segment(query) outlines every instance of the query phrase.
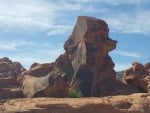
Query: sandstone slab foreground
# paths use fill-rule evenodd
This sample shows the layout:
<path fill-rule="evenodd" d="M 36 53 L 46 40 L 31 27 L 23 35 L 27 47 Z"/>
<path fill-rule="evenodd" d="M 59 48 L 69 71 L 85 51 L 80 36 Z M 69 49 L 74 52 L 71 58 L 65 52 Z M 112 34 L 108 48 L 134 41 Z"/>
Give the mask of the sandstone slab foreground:
<path fill-rule="evenodd" d="M 18 99 L 10 100 L 5 103 L 1 103 L 0 108 L 0 113 L 149 113 L 150 109 L 150 95 L 145 93 L 138 93 L 130 95 L 127 96 L 123 95 L 115 96 L 111 96 L 100 98 L 96 98 L 93 97 L 89 98 L 43 98 L 30 98 Z"/>

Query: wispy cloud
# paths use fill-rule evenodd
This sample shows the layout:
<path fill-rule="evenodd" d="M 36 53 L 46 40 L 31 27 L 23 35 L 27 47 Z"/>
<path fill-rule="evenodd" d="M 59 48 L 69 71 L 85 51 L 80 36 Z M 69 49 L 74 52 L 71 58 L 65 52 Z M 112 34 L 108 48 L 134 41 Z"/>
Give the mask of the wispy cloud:
<path fill-rule="evenodd" d="M 90 2 L 94 3 L 92 2 L 99 3 L 105 3 L 113 5 L 126 4 L 134 4 L 147 3 L 150 1 L 148 0 L 135 0 L 137 1 L 133 0 L 72 0 L 72 1 L 80 3 L 92 3 Z M 70 0 L 68 0 L 68 1 L 69 1 Z"/>
<path fill-rule="evenodd" d="M 132 65 L 129 63 L 115 63 L 115 70 L 118 71 L 122 71 L 127 69 Z"/>
<path fill-rule="evenodd" d="M 31 0 L 33 1 L 25 0 L 6 0 L 1 0 L 0 3 L 0 25 L 1 27 L 5 27 L 6 29 L 15 27 L 24 28 L 31 28 L 33 27 L 41 29 L 45 29 L 49 28 L 51 23 L 55 16 L 54 16 L 55 11 L 53 11 L 53 6 L 48 3 L 41 0 Z"/>
<path fill-rule="evenodd" d="M 133 14 L 126 14 L 128 13 L 121 14 L 121 12 L 119 12 L 115 14 L 113 15 L 115 16 L 106 17 L 106 19 L 113 31 L 112 32 L 128 33 L 146 34 L 149 35 L 150 31 L 150 20 L 147 18 L 150 18 L 150 11 L 138 11 L 140 12 L 136 12 Z"/>
<path fill-rule="evenodd" d="M 14 51 L 18 50 L 18 48 L 22 46 L 26 46 L 30 45 L 30 46 L 35 44 L 33 42 L 29 42 L 24 40 L 18 40 L 20 39 L 16 40 L 10 40 L 4 41 L 0 41 L 0 50 L 9 50 L 13 51 L 16 50 Z"/>
<path fill-rule="evenodd" d="M 96 2 L 100 2 L 100 0 L 72 0 L 72 1 L 81 3 L 85 3 Z M 69 1 L 71 0 L 67 0 Z M 102 1 L 103 1 L 104 0 L 102 0 Z"/>
<path fill-rule="evenodd" d="M 90 5 L 88 6 L 85 8 L 84 7 L 84 12 L 93 13 L 108 13 L 109 11 L 109 9 L 107 8 L 102 8 L 104 9 L 98 8 L 96 8 Z"/>
<path fill-rule="evenodd" d="M 72 18 L 69 15 L 75 12 L 74 16 L 78 16 L 78 14 L 95 13 L 104 13 L 103 15 L 104 19 L 108 22 L 114 32 L 131 33 L 136 33 L 149 34 L 150 30 L 149 25 L 150 27 L 150 20 L 147 19 L 150 18 L 150 11 L 142 11 L 136 12 L 132 15 L 128 15 L 128 13 L 126 14 L 119 11 L 111 12 L 111 9 L 108 9 L 103 7 L 95 7 L 97 3 L 101 6 L 104 4 L 113 4 L 117 5 L 122 4 L 136 4 L 147 3 L 150 1 L 146 0 L 137 0 L 135 3 L 135 0 L 73 0 L 72 2 L 69 0 L 60 1 L 44 0 L 12 0 L 0 0 L 0 29 L 3 30 L 30 30 L 34 29 L 46 32 L 49 35 L 62 34 L 67 32 L 71 29 L 68 27 L 72 26 L 74 20 L 73 19 L 70 26 L 69 18 Z M 67 17 L 69 17 L 65 19 L 65 15 Z M 55 27 L 55 26 L 59 26 L 59 27 Z M 92 4 L 89 3 L 92 2 Z M 107 14 L 109 15 L 104 15 Z M 134 17 L 135 19 L 132 18 Z M 63 21 L 66 20 L 65 22 Z"/>
<path fill-rule="evenodd" d="M 112 53 L 118 54 L 124 56 L 136 58 L 142 58 L 142 55 L 138 53 L 134 52 L 124 51 L 115 51 Z"/>
<path fill-rule="evenodd" d="M 18 61 L 23 64 L 24 67 L 29 68 L 31 65 L 32 64 L 35 62 L 40 63 L 50 63 L 55 61 L 57 57 L 60 57 L 58 56 L 64 52 L 64 51 L 62 47 L 52 47 L 54 48 L 49 49 L 51 48 L 43 49 L 34 49 L 34 52 L 33 50 L 31 55 L 31 51 L 25 52 L 21 52 L 17 54 L 15 56 L 13 55 L 9 57 L 13 60 L 14 60 Z"/>
<path fill-rule="evenodd" d="M 106 0 L 106 2 L 113 5 L 127 4 L 135 4 L 148 3 L 150 1 L 148 0 L 135 0 L 137 1 L 133 0 Z M 104 2 L 105 0 L 101 0 Z"/>
<path fill-rule="evenodd" d="M 63 45 L 62 44 L 52 45 L 48 43 L 33 42 L 29 42 L 25 40 L 11 40 L 13 41 L 5 42 L 0 42 L 0 51 L 1 49 L 0 57 L 8 57 L 14 61 L 17 61 L 21 63 L 24 67 L 28 68 L 30 67 L 32 63 L 36 62 L 41 63 L 45 63 L 50 62 L 48 63 L 55 61 L 56 58 L 59 57 L 60 54 L 64 53 Z M 9 51 L 11 51 L 12 54 L 11 55 Z M 20 47 L 25 46 L 22 48 Z"/>
<path fill-rule="evenodd" d="M 55 29 L 58 34 L 59 32 L 63 33 L 68 31 L 63 29 L 60 26 L 62 26 L 60 16 L 61 18 L 61 12 L 66 11 L 75 10 L 79 10 L 81 6 L 79 5 L 81 4 L 70 4 L 62 2 L 61 1 L 58 5 L 54 2 L 49 2 L 45 0 L 31 0 L 33 1 L 27 0 L 1 0 L 0 3 L 0 29 L 8 31 L 9 30 L 30 30 L 34 29 L 46 32 L 51 32 L 52 29 L 54 30 L 52 32 L 54 32 Z M 63 26 L 68 26 L 67 22 L 66 24 L 63 24 Z M 57 24 L 58 22 L 58 20 L 60 25 L 59 28 Z M 51 33 L 51 34 L 55 34 L 55 33 Z M 55 27 L 56 25 L 57 27 Z"/>
<path fill-rule="evenodd" d="M 54 35 L 63 34 L 64 33 L 72 30 L 72 26 L 70 25 L 55 25 L 50 31 L 49 29 L 48 35 Z"/>

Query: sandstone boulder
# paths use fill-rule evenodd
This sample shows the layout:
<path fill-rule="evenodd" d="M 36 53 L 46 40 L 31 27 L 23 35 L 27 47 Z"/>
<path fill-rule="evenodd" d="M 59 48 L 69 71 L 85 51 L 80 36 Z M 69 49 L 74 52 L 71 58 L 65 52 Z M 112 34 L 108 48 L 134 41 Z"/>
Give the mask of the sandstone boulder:
<path fill-rule="evenodd" d="M 21 88 L 20 90 L 19 82 L 18 84 L 17 78 L 20 74 L 21 73 L 26 70 L 25 69 L 19 62 L 14 62 L 9 59 L 10 58 L 4 57 L 2 58 L 0 58 L 0 99 L 11 98 L 18 97 L 22 97 Z"/>
<path fill-rule="evenodd" d="M 51 71 L 54 69 L 54 64 L 52 63 L 46 63 L 42 64 L 38 63 L 33 63 L 30 68 L 30 69 L 23 72 L 18 76 L 18 80 L 20 85 L 22 86 L 25 74 L 26 75 L 37 77 L 42 77 L 46 75 Z"/>
<path fill-rule="evenodd" d="M 149 62 L 145 64 L 144 67 L 144 68 L 148 73 L 150 76 L 150 62 Z"/>
<path fill-rule="evenodd" d="M 24 75 L 23 79 L 22 90 L 25 97 L 31 97 L 42 96 L 51 97 L 49 96 L 58 97 L 67 97 L 68 95 L 68 89 L 70 88 L 66 86 L 68 86 L 64 80 L 65 73 L 61 72 L 58 67 L 57 69 L 55 69 L 46 75 L 41 77 L 34 76 L 28 75 Z"/>
<path fill-rule="evenodd" d="M 0 75 L 1 77 L 5 76 L 9 76 L 15 78 L 22 72 L 25 71 L 25 67 L 24 69 L 23 66 L 18 62 L 12 62 L 9 58 L 5 57 L 1 58 L 0 59 Z"/>
<path fill-rule="evenodd" d="M 150 63 L 148 63 L 144 65 L 140 63 L 136 62 L 135 61 L 132 65 L 132 67 L 131 67 L 125 71 L 123 76 L 122 81 L 126 84 L 132 85 L 132 86 L 136 87 L 139 91 L 140 92 L 148 92 L 149 90 L 149 88 L 148 88 L 150 85 L 150 76 L 149 78 L 150 74 L 149 69 L 150 69 L 149 64 Z"/>
<path fill-rule="evenodd" d="M 22 73 L 21 74 L 19 79 L 20 79 L 22 86 L 22 90 L 25 97 L 45 97 L 67 97 L 68 95 L 69 86 L 68 79 L 66 79 L 66 73 L 68 73 L 64 71 L 64 67 L 65 68 L 60 60 L 53 63 L 46 63 L 42 64 L 36 63 L 32 64 L 29 70 L 25 71 Z M 58 66 L 57 62 L 60 62 Z M 62 61 L 65 62 L 65 60 Z M 63 66 L 62 67 L 62 68 L 59 67 Z"/>

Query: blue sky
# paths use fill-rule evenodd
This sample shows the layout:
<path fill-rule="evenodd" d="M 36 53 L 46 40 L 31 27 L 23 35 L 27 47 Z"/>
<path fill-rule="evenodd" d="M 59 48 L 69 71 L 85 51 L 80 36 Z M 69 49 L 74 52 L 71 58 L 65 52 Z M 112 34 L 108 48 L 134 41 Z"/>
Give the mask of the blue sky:
<path fill-rule="evenodd" d="M 58 56 L 64 52 L 63 47 L 64 43 L 70 35 L 75 24 L 77 17 L 81 15 L 92 16 L 97 18 L 104 19 L 108 23 L 110 30 L 109 36 L 113 39 L 118 41 L 117 47 L 114 51 L 110 52 L 111 57 L 115 63 L 115 67 L 116 71 L 125 69 L 129 67 L 133 61 L 137 61 L 143 63 L 149 62 L 150 60 L 150 25 L 150 0 L 0 0 L 0 57 L 6 56 L 14 61 L 18 61 L 22 63 L 24 67 L 28 68 L 34 62 L 44 63 L 47 62 L 53 62 Z"/>

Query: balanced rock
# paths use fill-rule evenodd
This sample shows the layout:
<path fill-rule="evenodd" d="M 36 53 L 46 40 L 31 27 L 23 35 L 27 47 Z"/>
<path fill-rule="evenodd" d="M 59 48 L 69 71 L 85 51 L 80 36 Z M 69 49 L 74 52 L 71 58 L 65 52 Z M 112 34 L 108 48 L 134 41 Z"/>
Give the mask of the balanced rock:
<path fill-rule="evenodd" d="M 71 86 L 78 89 L 82 92 L 84 96 L 100 96 L 109 95 L 111 91 L 113 88 L 113 82 L 114 82 L 116 78 L 114 69 L 113 71 L 114 64 L 111 58 L 108 54 L 108 52 L 116 48 L 116 43 L 118 42 L 109 38 L 109 29 L 107 24 L 105 21 L 91 17 L 83 16 L 79 16 L 78 19 L 72 34 L 66 42 L 64 46 L 66 54 L 67 54 L 69 58 L 73 68 L 74 72 L 71 83 Z"/>

